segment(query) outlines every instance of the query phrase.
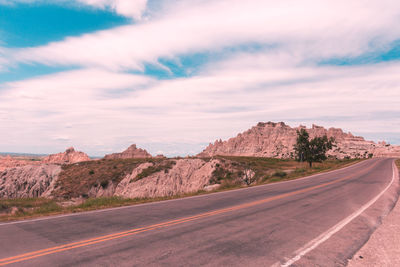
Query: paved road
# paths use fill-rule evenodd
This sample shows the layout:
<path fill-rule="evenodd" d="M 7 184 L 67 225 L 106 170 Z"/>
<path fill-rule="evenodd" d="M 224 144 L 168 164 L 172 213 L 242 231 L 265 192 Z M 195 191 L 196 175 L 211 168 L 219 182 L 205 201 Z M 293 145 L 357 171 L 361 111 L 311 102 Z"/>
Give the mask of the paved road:
<path fill-rule="evenodd" d="M 384 195 L 367 210 L 366 205 L 387 188 L 393 182 L 393 159 L 371 159 L 344 169 L 304 179 L 188 198 L 80 214 L 0 225 L 0 265 L 21 266 L 197 266 L 201 265 L 216 266 L 263 266 L 291 264 L 295 266 L 338 266 L 346 264 L 347 258 L 352 256 L 368 238 L 382 213 L 382 207 L 374 207 L 383 199 Z M 356 216 L 362 206 L 365 210 L 360 216 Z M 385 207 L 394 203 L 383 203 Z"/>

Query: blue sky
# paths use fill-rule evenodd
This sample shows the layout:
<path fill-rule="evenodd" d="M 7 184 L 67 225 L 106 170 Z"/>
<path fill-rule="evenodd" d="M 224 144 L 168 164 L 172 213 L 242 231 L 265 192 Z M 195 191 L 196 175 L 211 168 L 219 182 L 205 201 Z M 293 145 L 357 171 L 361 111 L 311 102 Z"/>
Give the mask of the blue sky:
<path fill-rule="evenodd" d="M 50 42 L 60 41 L 69 36 L 78 36 L 86 33 L 104 29 L 107 29 L 130 23 L 131 20 L 125 17 L 106 10 L 101 10 L 88 7 L 66 6 L 48 3 L 44 4 L 33 3 L 29 4 L 20 4 L 11 5 L 0 5 L 0 25 L 2 36 L 3 47 L 28 47 L 44 45 Z"/>
<path fill-rule="evenodd" d="M 318 124 L 327 127 L 339 127 L 375 141 L 383 140 L 400 145 L 400 76 L 400 31 L 395 27 L 400 21 L 400 4 L 393 0 L 375 1 L 325 1 L 305 0 L 293 2 L 283 1 L 195 0 L 191 1 L 101 0 L 50 1 L 30 0 L 0 0 L 0 141 L 0 151 L 43 153 L 59 152 L 72 145 L 94 156 L 119 151 L 135 143 L 155 154 L 163 153 L 169 156 L 199 153 L 209 142 L 221 138 L 226 139 L 253 126 L 259 121 L 285 121 L 292 126 Z"/>

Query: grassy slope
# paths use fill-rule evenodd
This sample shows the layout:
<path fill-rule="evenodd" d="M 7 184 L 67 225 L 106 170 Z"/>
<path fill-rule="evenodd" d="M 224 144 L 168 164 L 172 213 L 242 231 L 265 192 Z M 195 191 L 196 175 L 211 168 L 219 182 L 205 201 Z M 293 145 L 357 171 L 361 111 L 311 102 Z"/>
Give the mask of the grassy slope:
<path fill-rule="evenodd" d="M 87 192 L 93 187 L 107 187 L 109 183 L 117 184 L 128 174 L 132 172 L 132 170 L 142 163 L 147 162 L 151 162 L 155 165 L 144 170 L 137 179 L 141 179 L 155 172 L 171 168 L 174 162 L 173 160 L 167 159 L 104 159 L 100 160 L 84 162 L 68 165 L 64 165 L 63 167 L 56 185 L 56 189 L 54 193 L 54 197 L 69 199 L 67 198 L 87 197 Z"/>
<path fill-rule="evenodd" d="M 253 184 L 262 184 L 294 179 L 314 174 L 320 172 L 339 168 L 346 165 L 360 161 L 358 160 L 330 160 L 320 163 L 314 163 L 312 168 L 308 168 L 308 163 L 301 163 L 293 160 L 287 159 L 264 158 L 246 157 L 218 157 L 229 166 L 222 166 L 218 167 L 211 182 L 218 183 L 222 185 L 221 189 L 228 188 L 235 188 L 243 185 L 243 181 L 241 178 L 246 170 L 254 171 Z"/>
<path fill-rule="evenodd" d="M 217 169 L 214 173 L 211 183 L 221 183 L 221 187 L 216 191 L 223 191 L 248 186 L 243 183 L 240 177 L 246 169 L 250 169 L 254 171 L 255 182 L 251 185 L 270 183 L 286 180 L 294 179 L 322 172 L 340 168 L 344 166 L 358 162 L 360 160 L 329 160 L 322 163 L 316 163 L 311 169 L 307 167 L 307 163 L 300 163 L 292 160 L 288 160 L 265 158 L 243 157 L 219 157 L 223 163 Z M 40 198 L 30 199 L 18 199 L 0 200 L 0 221 L 5 221 L 50 215 L 83 211 L 143 203 L 209 193 L 204 191 L 200 191 L 192 193 L 170 197 L 124 199 L 119 197 L 97 198 L 91 198 L 87 199 L 82 203 L 65 206 L 62 202 L 54 200 Z M 63 197 L 69 197 L 82 196 L 92 185 L 105 186 L 110 181 L 119 182 L 125 174 L 131 172 L 133 168 L 144 162 L 150 160 L 142 159 L 130 159 L 128 160 L 103 160 L 79 163 L 62 167 L 63 171 L 60 176 L 58 186 L 58 196 Z M 157 167 L 146 170 L 145 174 L 136 179 L 140 179 L 156 171 L 168 171 L 167 169 L 171 167 L 173 160 L 169 159 L 151 159 Z"/>

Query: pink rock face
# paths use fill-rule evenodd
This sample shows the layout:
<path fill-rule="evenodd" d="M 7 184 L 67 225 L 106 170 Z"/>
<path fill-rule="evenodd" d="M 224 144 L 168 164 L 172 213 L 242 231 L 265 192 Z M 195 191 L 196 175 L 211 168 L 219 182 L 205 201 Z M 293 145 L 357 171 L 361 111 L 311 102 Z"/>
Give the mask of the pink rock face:
<path fill-rule="evenodd" d="M 35 166 L 31 165 L 29 166 L 25 166 L 8 169 L 0 173 L 0 198 L 24 198 L 41 197 L 39 196 L 47 197 L 53 188 L 60 172 L 61 172 L 61 165 L 43 164 Z"/>
<path fill-rule="evenodd" d="M 248 130 L 226 141 L 218 140 L 211 144 L 198 155 L 200 157 L 209 157 L 217 155 L 236 156 L 251 156 L 260 157 L 291 158 L 294 152 L 293 147 L 296 142 L 297 134 L 296 130 L 303 128 L 307 130 L 311 138 L 319 136 L 327 135 L 328 138 L 333 137 L 336 142 L 335 146 L 327 154 L 340 159 L 345 157 L 356 158 L 364 158 L 372 154 L 379 157 L 400 157 L 400 147 L 388 146 L 383 143 L 377 144 L 371 141 L 367 141 L 362 137 L 353 136 L 352 134 L 343 132 L 342 129 L 334 128 L 326 129 L 323 127 L 314 125 L 309 130 L 304 126 L 293 128 L 282 122 L 276 123 L 270 122 L 264 123 L 260 122 L 255 126 Z"/>
<path fill-rule="evenodd" d="M 148 162 L 140 165 L 124 178 L 118 185 L 114 195 L 117 196 L 133 198 L 138 197 L 154 197 L 171 196 L 179 194 L 183 194 L 202 190 L 208 185 L 217 164 L 221 164 L 222 163 L 218 160 L 205 161 L 201 159 L 178 159 L 173 167 L 168 172 L 160 171 L 140 180 L 132 182 L 139 173 L 153 164 Z"/>
<path fill-rule="evenodd" d="M 90 161 L 90 159 L 88 155 L 84 153 L 79 151 L 75 151 L 74 147 L 69 147 L 65 152 L 61 153 L 53 154 L 46 157 L 42 160 L 43 163 L 64 164 L 70 164 L 85 161 Z"/>
<path fill-rule="evenodd" d="M 151 158 L 152 156 L 146 150 L 139 148 L 137 148 L 135 144 L 133 144 L 124 151 L 120 153 L 115 153 L 107 155 L 103 158 L 108 159 L 120 159 L 139 158 Z"/>
<path fill-rule="evenodd" d="M 33 161 L 30 159 L 22 157 L 12 157 L 9 155 L 5 156 L 0 156 L 0 171 L 6 170 L 6 169 L 24 166 L 29 165 L 36 165 L 40 164 L 40 161 Z"/>

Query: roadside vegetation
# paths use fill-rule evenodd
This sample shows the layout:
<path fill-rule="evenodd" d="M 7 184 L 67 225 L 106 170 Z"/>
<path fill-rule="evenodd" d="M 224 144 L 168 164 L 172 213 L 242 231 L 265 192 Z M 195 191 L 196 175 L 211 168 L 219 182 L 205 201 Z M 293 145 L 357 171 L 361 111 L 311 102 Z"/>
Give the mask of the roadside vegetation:
<path fill-rule="evenodd" d="M 166 173 L 168 173 L 171 168 L 176 164 L 176 161 L 172 160 L 161 160 L 163 161 L 155 162 L 153 166 L 149 166 L 136 176 L 135 181 L 142 179 L 151 175 L 158 172 L 163 171 Z"/>
<path fill-rule="evenodd" d="M 102 160 L 86 162 L 63 166 L 63 170 L 59 179 L 58 188 L 58 198 L 54 199 L 36 198 L 14 199 L 0 199 L 0 221 L 6 221 L 31 218 L 35 217 L 78 212 L 114 207 L 172 199 L 210 193 L 203 190 L 196 192 L 168 197 L 148 198 L 137 198 L 131 199 L 116 197 L 86 198 L 81 196 L 92 186 L 106 186 L 111 182 L 119 182 L 125 174 L 129 173 L 138 165 L 145 162 L 154 162 L 153 166 L 144 170 L 135 179 L 142 179 L 155 172 L 161 171 L 168 172 L 175 163 L 176 159 L 127 159 L 125 160 Z M 222 184 L 219 188 L 211 192 L 223 191 L 257 185 L 289 180 L 340 168 L 360 161 L 360 159 L 349 159 L 339 160 L 329 159 L 320 163 L 316 163 L 310 168 L 307 162 L 301 162 L 291 159 L 282 159 L 247 157 L 237 157 L 217 156 L 221 163 L 217 165 L 209 184 Z M 396 161 L 399 167 L 400 162 Z"/>
<path fill-rule="evenodd" d="M 135 178 L 138 180 L 144 178 L 157 171 L 168 171 L 175 163 L 175 161 L 167 159 L 160 159 L 155 158 L 151 159 L 103 159 L 99 160 L 82 162 L 68 165 L 63 165 L 62 170 L 57 181 L 56 188 L 53 196 L 66 199 L 80 197 L 86 197 L 87 192 L 93 187 L 102 187 L 104 190 L 111 183 L 117 184 L 128 174 L 139 165 L 146 162 L 152 162 L 154 165 L 146 169 Z"/>
<path fill-rule="evenodd" d="M 396 164 L 399 170 L 400 170 L 400 159 L 399 159 L 395 161 Z"/>
<path fill-rule="evenodd" d="M 301 162 L 305 161 L 309 163 L 311 169 L 313 162 L 321 162 L 327 159 L 326 152 L 332 148 L 335 141 L 332 137 L 328 139 L 326 135 L 319 137 L 315 137 L 310 139 L 308 132 L 304 129 L 299 130 L 301 131 L 297 130 L 297 138 L 295 146 L 294 144 L 295 158 Z"/>
<path fill-rule="evenodd" d="M 337 169 L 350 164 L 361 161 L 359 159 L 346 159 L 340 160 L 332 159 L 316 163 L 310 168 L 308 162 L 301 162 L 291 159 L 262 158 L 260 157 L 242 157 L 218 156 L 222 163 L 222 164 L 215 166 L 217 167 L 209 184 L 221 184 L 218 190 L 222 190 L 246 186 L 263 184 L 295 179 L 307 176 L 321 172 Z"/>

